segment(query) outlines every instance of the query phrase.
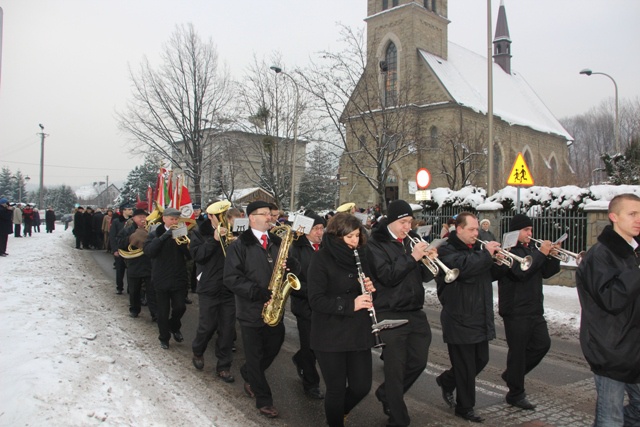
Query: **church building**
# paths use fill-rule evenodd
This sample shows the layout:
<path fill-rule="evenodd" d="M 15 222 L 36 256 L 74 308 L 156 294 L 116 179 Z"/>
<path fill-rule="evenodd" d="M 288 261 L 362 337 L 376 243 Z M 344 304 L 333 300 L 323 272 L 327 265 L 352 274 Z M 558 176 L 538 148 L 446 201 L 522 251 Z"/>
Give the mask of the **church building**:
<path fill-rule="evenodd" d="M 420 168 L 427 168 L 431 174 L 430 188 L 447 187 L 456 190 L 468 185 L 488 188 L 488 66 L 486 58 L 448 40 L 448 0 L 367 0 L 367 65 L 342 115 L 346 130 L 346 149 L 340 161 L 340 202 L 354 202 L 360 207 L 385 204 L 398 198 L 415 202 L 415 173 Z M 536 185 L 557 186 L 570 184 L 573 172 L 568 162 L 568 147 L 573 139 L 511 63 L 513 54 L 504 1 L 499 10 L 493 43 L 493 184 L 496 191 L 504 187 L 518 152 L 522 153 Z"/>

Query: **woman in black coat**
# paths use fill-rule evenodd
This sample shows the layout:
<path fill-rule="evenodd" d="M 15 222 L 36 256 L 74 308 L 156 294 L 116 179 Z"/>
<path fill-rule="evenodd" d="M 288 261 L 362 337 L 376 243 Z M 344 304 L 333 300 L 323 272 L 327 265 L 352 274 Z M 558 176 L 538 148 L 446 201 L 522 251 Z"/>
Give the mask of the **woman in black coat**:
<path fill-rule="evenodd" d="M 363 246 L 366 240 L 366 233 L 361 223 L 356 217 L 346 213 L 340 213 L 331 218 L 325 232 L 320 250 L 312 257 L 308 273 L 308 295 L 312 310 L 311 333 L 311 347 L 314 351 L 326 385 L 325 410 L 328 425 L 332 427 L 343 427 L 344 418 L 370 391 L 372 380 L 372 367 L 371 348 L 374 343 L 368 309 L 372 307 L 371 295 L 362 293 L 353 249 L 359 249 L 365 275 L 368 271 Z M 365 284 L 370 293 L 375 290 L 367 276 Z"/>
<path fill-rule="evenodd" d="M 50 207 L 52 206 L 48 207 L 45 213 L 46 232 L 48 233 L 52 233 L 55 229 L 55 222 L 56 218 L 55 213 L 52 207 Z"/>

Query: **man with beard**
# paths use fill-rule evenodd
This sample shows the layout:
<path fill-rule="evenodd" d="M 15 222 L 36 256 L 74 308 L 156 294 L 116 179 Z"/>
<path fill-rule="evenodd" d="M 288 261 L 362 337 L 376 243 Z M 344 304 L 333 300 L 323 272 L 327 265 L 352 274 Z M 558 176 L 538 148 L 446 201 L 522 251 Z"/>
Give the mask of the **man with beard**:
<path fill-rule="evenodd" d="M 221 243 L 221 237 L 218 231 L 219 221 L 215 214 L 224 210 L 223 205 L 230 202 L 222 201 L 213 204 L 207 208 L 208 218 L 195 229 L 191 233 L 190 253 L 195 263 L 198 280 L 197 291 L 199 298 L 199 320 L 195 338 L 192 343 L 193 356 L 192 361 L 195 368 L 201 371 L 204 367 L 204 354 L 211 339 L 216 332 L 215 353 L 217 360 L 216 370 L 217 376 L 227 383 L 231 383 L 235 380 L 230 372 L 233 356 L 232 352 L 235 333 L 235 318 L 236 314 L 234 295 L 223 283 L 223 274 L 225 258 Z M 220 229 L 224 236 L 225 232 L 230 234 L 231 230 Z M 226 215 L 227 211 L 221 214 Z"/>
<path fill-rule="evenodd" d="M 484 420 L 474 412 L 475 400 L 475 379 L 489 361 L 489 341 L 495 337 L 492 282 L 504 273 L 503 268 L 497 267 L 492 258 L 501 245 L 497 242 L 488 242 L 482 247 L 477 241 L 479 226 L 477 218 L 469 212 L 464 212 L 455 217 L 455 230 L 449 235 L 447 243 L 438 249 L 439 259 L 451 269 L 456 268 L 460 270 L 457 279 L 450 283 L 445 283 L 443 275 L 437 275 L 436 280 L 438 297 L 442 305 L 441 320 L 443 339 L 447 346 L 452 367 L 436 378 L 437 385 L 441 387 L 443 398 L 448 406 L 455 407 L 455 415 L 469 421 L 478 423 Z M 456 390 L 456 402 L 452 395 Z"/>
<path fill-rule="evenodd" d="M 300 263 L 301 272 L 298 276 L 301 286 L 300 290 L 291 293 L 291 311 L 296 317 L 300 345 L 300 349 L 293 355 L 292 360 L 296 368 L 296 372 L 302 381 L 305 394 L 314 399 L 323 399 L 324 395 L 321 391 L 319 386 L 320 378 L 316 366 L 316 357 L 310 347 L 311 309 L 308 298 L 307 287 L 307 273 L 311 259 L 319 248 L 324 232 L 326 220 L 313 212 L 308 212 L 304 216 L 314 219 L 313 226 L 310 232 L 294 241 L 290 250 L 290 255 Z"/>
<path fill-rule="evenodd" d="M 182 342 L 184 339 L 181 333 L 181 319 L 186 311 L 184 297 L 188 284 L 186 261 L 190 256 L 187 245 L 178 243 L 174 237 L 174 227 L 178 227 L 179 219 L 181 214 L 179 210 L 172 208 L 166 208 L 163 212 L 162 223 L 150 232 L 144 246 L 144 253 L 151 258 L 152 266 L 152 275 L 151 279 L 155 290 L 157 309 L 157 319 L 161 349 L 169 349 L 169 341 L 172 335 L 176 342 Z"/>
<path fill-rule="evenodd" d="M 128 203 L 125 203 L 120 206 L 120 214 L 115 214 L 112 220 L 109 236 L 110 244 L 115 261 L 114 263 L 116 271 L 116 293 L 120 295 L 123 294 L 124 286 L 124 280 L 126 265 L 123 258 L 120 255 L 118 251 L 118 247 L 117 237 L 124 228 L 126 222 L 131 216 L 133 212 L 132 205 Z"/>
<path fill-rule="evenodd" d="M 279 415 L 278 411 L 273 405 L 272 393 L 266 378 L 265 372 L 278 354 L 284 340 L 285 332 L 284 322 L 280 322 L 274 327 L 267 325 L 262 318 L 263 306 L 272 298 L 272 293 L 269 289 L 269 283 L 274 268 L 281 268 L 273 265 L 278 258 L 281 242 L 279 237 L 268 232 L 271 227 L 272 217 L 271 204 L 264 201 L 254 201 L 249 204 L 246 211 L 249 218 L 249 229 L 244 232 L 228 247 L 224 270 L 224 283 L 236 295 L 237 315 L 241 328 L 246 362 L 239 370 L 245 382 L 244 387 L 245 393 L 256 400 L 256 406 L 261 414 L 269 418 L 273 418 Z"/>
<path fill-rule="evenodd" d="M 387 344 L 383 350 L 385 379 L 374 394 L 382 404 L 383 410 L 389 417 L 388 426 L 409 426 L 410 419 L 404 399 L 404 395 L 419 377 L 427 365 L 428 352 L 432 337 L 429 323 L 423 308 L 425 296 L 423 283 L 433 279 L 433 275 L 422 261 L 425 256 L 435 257 L 436 250 L 427 251 L 427 243 L 421 240 L 415 232 L 411 231 L 413 212 L 410 205 L 404 200 L 396 200 L 389 204 L 387 216 L 372 233 L 368 245 L 367 256 L 372 279 L 376 285 L 376 297 L 374 304 L 378 322 L 388 319 L 407 319 L 409 323 L 400 327 L 381 331 L 381 338 Z M 411 239 L 420 241 L 414 244 Z"/>
<path fill-rule="evenodd" d="M 130 300 L 129 315 L 133 318 L 137 318 L 141 310 L 141 293 L 143 285 L 145 286 L 148 305 L 152 320 L 156 320 L 156 313 L 155 294 L 151 280 L 151 260 L 143 251 L 140 256 L 125 258 L 120 254 L 120 258 L 123 258 L 126 265 L 127 279 Z M 117 237 L 119 248 L 124 251 L 129 251 L 129 248 L 141 251 L 148 236 L 146 228 L 146 222 L 147 212 L 142 209 L 135 209 L 133 214 Z"/>

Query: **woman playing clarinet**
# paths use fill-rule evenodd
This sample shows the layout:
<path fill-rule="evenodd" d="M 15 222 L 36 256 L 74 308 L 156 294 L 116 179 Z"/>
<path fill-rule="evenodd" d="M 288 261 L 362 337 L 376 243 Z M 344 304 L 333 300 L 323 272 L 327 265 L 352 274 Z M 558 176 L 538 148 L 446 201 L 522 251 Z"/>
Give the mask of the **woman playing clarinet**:
<path fill-rule="evenodd" d="M 347 213 L 339 213 L 330 219 L 324 234 L 321 247 L 311 260 L 308 273 L 308 294 L 312 311 L 311 334 L 311 347 L 314 351 L 326 385 L 325 404 L 325 413 L 328 425 L 332 427 L 343 427 L 346 415 L 369 393 L 372 383 L 372 362 L 371 349 L 374 344 L 374 336 L 372 332 L 372 322 L 368 310 L 372 308 L 371 292 L 375 291 L 369 277 L 359 278 L 354 250 L 360 252 L 359 256 L 365 276 L 369 276 L 363 247 L 366 240 L 366 234 L 359 219 Z M 366 292 L 362 292 L 364 286 Z"/>

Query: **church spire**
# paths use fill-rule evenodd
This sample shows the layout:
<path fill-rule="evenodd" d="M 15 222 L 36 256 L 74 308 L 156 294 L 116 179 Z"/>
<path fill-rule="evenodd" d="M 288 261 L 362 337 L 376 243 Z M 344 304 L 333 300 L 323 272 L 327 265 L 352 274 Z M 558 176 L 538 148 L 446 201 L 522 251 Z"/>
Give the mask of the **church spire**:
<path fill-rule="evenodd" d="M 494 60 L 506 73 L 511 74 L 511 42 L 504 3 L 504 0 L 501 0 L 497 21 L 495 34 L 493 43 L 494 47 L 494 54 L 493 56 Z"/>

